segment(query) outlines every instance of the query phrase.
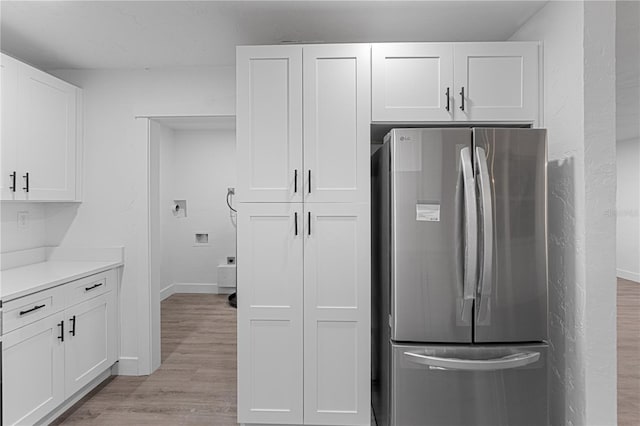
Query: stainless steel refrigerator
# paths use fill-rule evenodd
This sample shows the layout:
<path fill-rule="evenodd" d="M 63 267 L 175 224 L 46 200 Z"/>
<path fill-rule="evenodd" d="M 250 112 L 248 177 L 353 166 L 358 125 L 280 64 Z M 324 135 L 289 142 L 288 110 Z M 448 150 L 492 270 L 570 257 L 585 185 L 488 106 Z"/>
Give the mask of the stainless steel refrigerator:
<path fill-rule="evenodd" d="M 547 265 L 547 222 L 546 131 L 542 129 L 507 128 L 448 128 L 444 129 L 393 129 L 385 138 L 384 145 L 372 156 L 373 328 L 372 345 L 373 406 L 378 425 L 417 426 L 472 425 L 509 426 L 524 425 L 539 426 L 548 424 Z"/>

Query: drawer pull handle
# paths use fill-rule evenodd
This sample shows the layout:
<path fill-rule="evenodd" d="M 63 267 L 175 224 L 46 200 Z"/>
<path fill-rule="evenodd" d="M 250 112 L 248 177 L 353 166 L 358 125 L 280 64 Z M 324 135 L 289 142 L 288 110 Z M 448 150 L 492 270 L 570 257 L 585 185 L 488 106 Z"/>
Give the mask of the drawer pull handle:
<path fill-rule="evenodd" d="M 57 338 L 63 342 L 64 342 L 64 321 L 61 321 L 58 325 L 60 328 L 60 334 Z"/>
<path fill-rule="evenodd" d="M 38 310 L 46 306 L 47 305 L 43 304 L 41 305 L 37 305 L 30 309 L 24 311 L 20 311 L 19 314 L 21 316 L 25 315 L 25 314 L 33 312 Z"/>
<path fill-rule="evenodd" d="M 100 283 L 94 284 L 94 285 L 89 287 L 85 287 L 85 291 L 90 291 L 94 289 L 103 285 L 103 284 L 101 281 Z"/>
<path fill-rule="evenodd" d="M 74 315 L 71 319 L 70 317 L 71 327 L 70 334 L 73 336 L 75 336 L 76 328 L 76 316 Z"/>

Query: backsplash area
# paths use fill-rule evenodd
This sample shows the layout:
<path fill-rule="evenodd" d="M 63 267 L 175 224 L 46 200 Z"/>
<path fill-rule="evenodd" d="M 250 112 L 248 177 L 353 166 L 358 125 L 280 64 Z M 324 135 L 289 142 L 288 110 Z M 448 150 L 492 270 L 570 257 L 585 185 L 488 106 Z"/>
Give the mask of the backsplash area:
<path fill-rule="evenodd" d="M 0 252 L 6 252 L 29 249 L 44 246 L 46 241 L 46 222 L 47 216 L 45 204 L 39 203 L 2 202 L 1 207 L 0 216 L 1 220 L 0 237 Z"/>

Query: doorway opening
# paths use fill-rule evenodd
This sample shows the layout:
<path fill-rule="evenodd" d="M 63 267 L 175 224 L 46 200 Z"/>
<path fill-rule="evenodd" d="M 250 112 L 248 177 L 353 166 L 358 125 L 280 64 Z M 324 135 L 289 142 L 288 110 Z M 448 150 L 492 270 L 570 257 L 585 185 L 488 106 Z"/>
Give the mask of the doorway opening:
<path fill-rule="evenodd" d="M 236 230 L 236 214 L 229 206 L 234 207 L 234 190 L 236 183 L 235 135 L 235 116 L 209 116 L 205 117 L 149 117 L 149 215 L 151 330 L 152 351 L 151 357 L 154 376 L 179 369 L 193 370 L 187 381 L 203 381 L 202 392 L 210 388 L 207 383 L 225 383 L 223 399 L 204 394 L 202 400 L 218 400 L 224 407 L 210 407 L 212 412 L 232 412 L 235 423 L 235 410 L 236 386 L 236 310 L 229 304 L 228 297 L 235 292 Z"/>

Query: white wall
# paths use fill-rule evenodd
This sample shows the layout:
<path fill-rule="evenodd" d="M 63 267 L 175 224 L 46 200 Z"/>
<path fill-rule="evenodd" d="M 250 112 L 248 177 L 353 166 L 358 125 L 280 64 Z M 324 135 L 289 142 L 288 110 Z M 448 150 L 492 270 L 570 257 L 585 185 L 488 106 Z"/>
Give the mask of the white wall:
<path fill-rule="evenodd" d="M 46 206 L 40 203 L 36 204 L 13 202 L 3 202 L 1 205 L 1 226 L 0 230 L 1 238 L 1 252 L 6 252 L 29 249 L 44 246 L 46 243 Z M 19 212 L 27 212 L 28 218 L 26 227 L 19 226 L 17 218 Z"/>
<path fill-rule="evenodd" d="M 213 290 L 217 281 L 217 265 L 226 263 L 226 256 L 235 256 L 235 218 L 230 213 L 225 201 L 228 187 L 236 187 L 235 130 L 168 130 L 163 132 L 158 131 L 160 152 L 160 218 L 162 238 L 162 265 L 161 280 L 163 289 L 172 284 L 205 284 L 208 290 Z M 173 200 L 187 200 L 187 218 L 176 218 L 171 211 Z M 208 233 L 209 245 L 196 245 L 194 233 Z M 171 133 L 171 138 L 167 141 L 166 133 Z"/>
<path fill-rule="evenodd" d="M 75 219 L 59 243 L 63 246 L 93 246 L 97 247 L 121 245 L 125 247 L 125 263 L 120 296 L 122 332 L 120 369 L 125 374 L 148 374 L 151 370 L 149 280 L 149 243 L 147 186 L 148 180 L 147 119 L 135 119 L 135 115 L 211 115 L 235 113 L 235 71 L 233 67 L 155 70 L 58 70 L 54 74 L 84 89 L 84 151 L 83 202 L 78 209 Z"/>
<path fill-rule="evenodd" d="M 607 425 L 616 423 L 616 374 L 615 269 L 614 247 L 615 221 L 610 213 L 615 205 L 615 153 L 614 44 L 612 31 L 615 23 L 615 3 L 599 2 L 550 2 L 513 35 L 512 40 L 541 40 L 544 44 L 543 64 L 544 88 L 544 125 L 548 130 L 549 156 L 548 172 L 549 178 L 549 283 L 551 367 L 550 399 L 551 421 L 552 425 Z"/>
<path fill-rule="evenodd" d="M 640 283 L 640 81 L 640 1 L 617 1 L 616 48 L 616 78 L 617 183 L 616 211 L 617 223 L 617 275 Z"/>

